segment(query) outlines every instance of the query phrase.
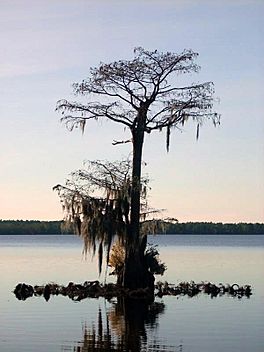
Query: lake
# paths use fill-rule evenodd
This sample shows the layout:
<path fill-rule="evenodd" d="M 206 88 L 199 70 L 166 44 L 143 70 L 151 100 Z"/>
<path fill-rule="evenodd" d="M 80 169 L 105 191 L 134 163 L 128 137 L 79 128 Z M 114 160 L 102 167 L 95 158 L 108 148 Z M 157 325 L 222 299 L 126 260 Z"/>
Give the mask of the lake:
<path fill-rule="evenodd" d="M 68 235 L 52 235 L 26 236 L 0 236 L 0 268 L 1 274 L 0 297 L 0 352 L 41 352 L 74 351 L 78 352 L 103 351 L 202 352 L 200 351 L 259 352 L 264 351 L 264 235 L 158 235 L 149 237 L 149 242 L 159 245 L 161 259 L 168 267 L 164 275 L 155 279 L 177 284 L 182 281 L 207 281 L 215 283 L 248 284 L 252 285 L 252 296 L 239 298 L 226 295 L 212 299 L 209 295 L 201 294 L 192 298 L 185 296 L 165 296 L 158 298 L 149 306 L 138 300 L 131 303 L 115 299 L 111 301 L 103 299 L 86 299 L 80 302 L 75 302 L 64 296 L 54 296 L 47 302 L 41 297 L 33 297 L 23 301 L 17 300 L 12 291 L 18 282 L 25 282 L 32 285 L 53 282 L 67 284 L 71 281 L 82 283 L 87 280 L 98 280 L 97 260 L 89 257 L 85 260 L 82 255 L 82 242 L 79 237 Z M 99 281 L 114 280 L 106 274 L 104 269 Z"/>

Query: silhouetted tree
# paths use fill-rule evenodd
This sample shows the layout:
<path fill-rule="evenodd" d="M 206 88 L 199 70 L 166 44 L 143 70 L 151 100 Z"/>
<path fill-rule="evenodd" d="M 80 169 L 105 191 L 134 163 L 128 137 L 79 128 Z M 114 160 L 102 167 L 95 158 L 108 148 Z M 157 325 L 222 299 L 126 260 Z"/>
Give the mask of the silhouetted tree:
<path fill-rule="evenodd" d="M 105 118 L 123 125 L 130 130 L 133 154 L 132 169 L 130 215 L 130 223 L 127 240 L 126 255 L 126 262 L 123 281 L 124 286 L 131 288 L 146 287 L 150 285 L 148 273 L 143 268 L 140 248 L 141 244 L 140 233 L 140 210 L 142 153 L 145 133 L 166 130 L 166 145 L 169 150 L 171 129 L 183 125 L 191 117 L 197 124 L 197 139 L 199 135 L 199 129 L 204 119 L 211 119 L 215 125 L 219 122 L 219 116 L 212 111 L 213 101 L 213 83 L 209 82 L 180 86 L 176 86 L 171 79 L 180 75 L 199 71 L 199 66 L 194 62 L 198 54 L 190 50 L 186 50 L 179 54 L 171 53 L 160 53 L 156 51 L 148 51 L 139 47 L 134 50 L 135 57 L 131 60 L 121 60 L 108 64 L 101 64 L 96 68 L 90 69 L 90 77 L 79 83 L 74 84 L 74 91 L 76 95 L 90 97 L 86 103 L 63 100 L 58 101 L 56 109 L 64 115 L 61 119 L 71 131 L 75 126 L 84 131 L 87 121 L 93 119 L 97 120 Z M 129 141 L 114 141 L 114 144 L 124 143 Z"/>

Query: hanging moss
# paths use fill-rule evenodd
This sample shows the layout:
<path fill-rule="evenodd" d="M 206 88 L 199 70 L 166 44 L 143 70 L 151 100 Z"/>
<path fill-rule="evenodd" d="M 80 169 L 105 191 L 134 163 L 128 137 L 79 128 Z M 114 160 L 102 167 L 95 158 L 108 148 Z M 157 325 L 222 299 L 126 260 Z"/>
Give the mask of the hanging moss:
<path fill-rule="evenodd" d="M 83 252 L 85 256 L 88 252 L 94 255 L 97 253 L 99 273 L 101 273 L 103 260 L 104 256 L 108 266 L 112 246 L 116 241 L 127 250 L 131 250 L 127 247 L 135 245 L 132 241 L 128 241 L 128 236 L 130 223 L 131 195 L 131 163 L 129 159 L 115 162 L 90 161 L 85 163 L 85 168 L 76 171 L 71 174 L 65 185 L 56 185 L 54 189 L 60 197 L 65 216 L 65 221 L 69 226 L 73 226 L 76 234 L 83 238 L 84 244 Z M 163 231 L 166 226 L 166 221 L 162 220 L 150 220 L 148 219 L 159 211 L 149 208 L 147 200 L 148 186 L 149 179 L 146 177 L 141 179 L 140 185 L 141 189 L 141 226 L 140 230 L 142 236 Z M 144 254 L 145 248 L 142 251 Z"/>

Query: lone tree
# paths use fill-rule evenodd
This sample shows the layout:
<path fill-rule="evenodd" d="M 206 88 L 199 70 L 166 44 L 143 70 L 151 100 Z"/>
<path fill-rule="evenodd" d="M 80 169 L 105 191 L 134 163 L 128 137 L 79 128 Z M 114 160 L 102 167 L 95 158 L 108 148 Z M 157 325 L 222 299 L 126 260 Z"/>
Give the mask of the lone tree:
<path fill-rule="evenodd" d="M 179 54 L 168 52 L 148 51 L 140 47 L 134 49 L 134 58 L 130 60 L 121 60 L 108 64 L 101 64 L 96 68 L 91 68 L 89 78 L 73 85 L 75 94 L 90 97 L 86 103 L 72 102 L 65 100 L 58 101 L 56 110 L 62 113 L 61 121 L 71 130 L 76 127 L 84 131 L 87 121 L 92 119 L 97 120 L 106 118 L 127 127 L 131 131 L 132 155 L 132 175 L 130 195 L 131 199 L 129 207 L 129 228 L 126 243 L 126 256 L 123 277 L 123 286 L 130 288 L 151 287 L 149 276 L 144 267 L 140 250 L 141 239 L 140 234 L 140 208 L 142 153 L 145 133 L 150 133 L 154 131 L 166 131 L 166 146 L 169 151 L 171 129 L 183 125 L 189 118 L 197 123 L 197 139 L 199 135 L 199 129 L 204 119 L 211 119 L 215 125 L 219 122 L 219 115 L 212 111 L 214 90 L 212 82 L 207 82 L 181 86 L 174 86 L 172 79 L 182 74 L 198 72 L 200 68 L 195 62 L 198 54 L 190 50 L 186 50 Z M 114 141 L 114 144 L 124 143 L 129 141 Z"/>

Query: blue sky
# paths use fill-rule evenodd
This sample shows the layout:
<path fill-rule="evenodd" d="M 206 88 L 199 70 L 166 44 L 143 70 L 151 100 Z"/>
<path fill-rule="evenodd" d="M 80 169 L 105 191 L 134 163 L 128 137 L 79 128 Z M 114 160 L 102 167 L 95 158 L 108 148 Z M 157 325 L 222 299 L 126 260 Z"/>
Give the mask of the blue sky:
<path fill-rule="evenodd" d="M 150 203 L 155 207 L 167 209 L 167 215 L 174 216 L 181 221 L 264 222 L 264 119 L 262 105 L 264 94 L 263 26 L 264 1 L 244 0 L 215 2 L 174 0 L 108 1 L 54 0 L 50 1 L 0 0 L 0 39 L 1 43 L 0 62 L 0 122 L 0 160 L 1 164 L 0 183 L 0 219 L 62 219 L 62 213 L 57 195 L 51 190 L 53 185 L 63 182 L 69 172 L 81 167 L 84 160 L 103 159 L 115 160 L 129 153 L 129 146 L 111 146 L 112 139 L 121 139 L 127 135 L 120 126 L 107 122 L 89 124 L 83 137 L 79 131 L 69 132 L 59 122 L 59 116 L 55 111 L 56 101 L 62 98 L 75 100 L 70 85 L 88 76 L 89 68 L 101 62 L 132 58 L 134 47 L 139 46 L 152 50 L 179 52 L 190 48 L 199 53 L 197 62 L 202 67 L 200 73 L 188 76 L 189 82 L 213 81 L 219 102 L 214 107 L 222 116 L 220 127 L 215 128 L 208 122 L 202 128 L 199 141 L 195 141 L 195 126 L 191 123 L 181 132 L 175 130 L 172 135 L 170 154 L 166 153 L 164 134 L 157 133 L 147 137 L 144 148 L 144 159 L 148 165 L 146 169 L 151 179 Z"/>

